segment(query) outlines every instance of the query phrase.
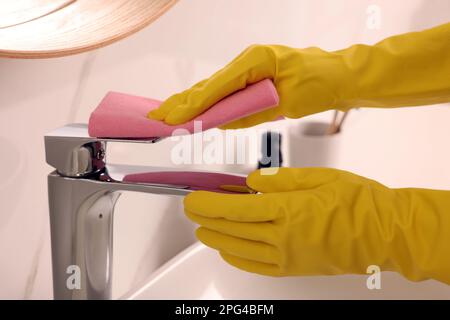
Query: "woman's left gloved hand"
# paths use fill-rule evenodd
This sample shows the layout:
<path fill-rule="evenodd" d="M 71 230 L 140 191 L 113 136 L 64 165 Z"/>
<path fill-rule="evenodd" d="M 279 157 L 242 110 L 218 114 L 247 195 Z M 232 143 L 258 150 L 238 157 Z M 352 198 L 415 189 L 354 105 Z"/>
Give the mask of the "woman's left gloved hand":
<path fill-rule="evenodd" d="M 280 168 L 275 175 L 262 175 L 260 169 L 247 177 L 248 186 L 262 194 L 222 194 L 203 191 L 194 192 L 185 198 L 185 212 L 190 219 L 202 226 L 197 231 L 197 236 L 204 244 L 219 251 L 225 261 L 241 269 L 259 274 L 276 276 L 307 275 L 365 274 L 368 266 L 377 265 L 384 271 L 396 271 L 413 281 L 431 278 L 450 284 L 450 191 L 418 189 L 391 189 L 375 181 L 344 171 L 325 168 Z"/>

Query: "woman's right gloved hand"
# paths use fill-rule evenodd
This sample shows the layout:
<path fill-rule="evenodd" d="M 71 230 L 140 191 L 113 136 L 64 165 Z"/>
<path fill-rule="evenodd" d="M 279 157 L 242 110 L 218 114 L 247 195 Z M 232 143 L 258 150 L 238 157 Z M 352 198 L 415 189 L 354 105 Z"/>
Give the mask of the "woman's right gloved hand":
<path fill-rule="evenodd" d="M 328 168 L 280 168 L 276 174 L 264 175 L 265 169 L 255 171 L 247 177 L 247 186 L 262 194 L 229 194 L 200 191 L 193 192 L 185 198 L 185 212 L 190 219 L 201 225 L 196 236 L 205 244 L 219 251 L 224 259 L 233 266 L 250 272 L 275 276 L 356 274 L 365 274 L 369 265 L 378 265 L 382 271 L 397 271 L 410 280 L 421 280 L 431 278 L 450 284 L 450 191 L 419 189 L 392 189 L 370 179 L 345 171 Z"/>
<path fill-rule="evenodd" d="M 266 78 L 272 79 L 280 97 L 279 106 L 233 122 L 222 127 L 227 129 L 247 127 L 273 120 L 281 115 L 290 118 L 297 118 L 332 109 L 347 110 L 353 107 L 395 107 L 441 103 L 450 101 L 450 23 L 438 27 L 420 32 L 414 32 L 388 38 L 372 46 L 362 45 L 355 45 L 340 51 L 328 52 L 314 47 L 303 49 L 296 49 L 278 45 L 254 45 L 245 50 L 230 63 L 209 78 L 178 94 L 171 96 L 157 109 L 150 112 L 148 116 L 153 119 L 161 120 L 171 125 L 181 124 L 194 118 L 223 98 L 251 84 Z"/>

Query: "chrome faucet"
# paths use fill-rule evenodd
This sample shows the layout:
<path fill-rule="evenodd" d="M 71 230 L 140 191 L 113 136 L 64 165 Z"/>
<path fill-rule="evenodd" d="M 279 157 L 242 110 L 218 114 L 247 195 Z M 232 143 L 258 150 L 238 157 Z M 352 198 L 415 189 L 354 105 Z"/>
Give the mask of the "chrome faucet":
<path fill-rule="evenodd" d="M 155 143 L 161 139 L 153 138 L 145 140 L 107 139 L 89 137 L 86 124 L 71 124 L 55 130 L 45 136 L 46 162 L 57 170 L 48 175 L 48 189 L 51 237 L 54 299 L 110 299 L 112 290 L 113 220 L 115 204 L 122 190 L 164 195 L 187 195 L 190 191 L 189 186 L 123 182 L 119 176 L 133 172 L 156 171 L 151 167 L 135 167 L 119 165 L 107 165 L 105 159 L 107 142 Z"/>

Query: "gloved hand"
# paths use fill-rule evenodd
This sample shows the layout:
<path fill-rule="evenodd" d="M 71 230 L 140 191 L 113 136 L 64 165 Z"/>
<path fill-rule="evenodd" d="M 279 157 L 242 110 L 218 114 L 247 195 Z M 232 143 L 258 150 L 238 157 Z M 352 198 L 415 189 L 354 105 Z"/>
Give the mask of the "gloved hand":
<path fill-rule="evenodd" d="M 271 78 L 276 86 L 280 99 L 279 106 L 233 122 L 222 127 L 227 129 L 247 127 L 272 120 L 281 115 L 291 118 L 297 118 L 327 110 L 334 109 L 345 111 L 353 107 L 395 107 L 441 103 L 450 101 L 450 23 L 421 32 L 409 33 L 389 38 L 373 46 L 355 45 L 343 50 L 332 52 L 327 52 L 318 48 L 296 49 L 278 45 L 254 45 L 244 51 L 230 63 L 209 78 L 200 82 L 183 92 L 170 97 L 157 109 L 150 112 L 148 117 L 174 125 L 184 123 L 200 114 L 221 99 L 248 85 L 266 78 Z"/>
<path fill-rule="evenodd" d="M 365 274 L 369 265 L 378 265 L 382 271 L 396 271 L 413 281 L 431 278 L 450 284 L 450 191 L 418 189 L 391 189 L 375 181 L 344 171 L 325 168 L 280 168 L 276 175 L 262 175 L 257 170 L 247 177 L 247 186 L 263 194 L 236 195 L 197 191 L 187 196 L 184 202 L 186 215 L 201 226 L 197 231 L 197 238 L 208 246 L 218 250 L 225 261 L 236 267 L 250 272 L 274 276 L 311 275 Z"/>

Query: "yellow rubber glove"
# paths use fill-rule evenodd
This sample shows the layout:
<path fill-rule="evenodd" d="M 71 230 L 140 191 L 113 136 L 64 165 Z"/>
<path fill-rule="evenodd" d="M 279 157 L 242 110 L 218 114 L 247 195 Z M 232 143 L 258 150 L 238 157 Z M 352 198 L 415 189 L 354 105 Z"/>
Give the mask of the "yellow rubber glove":
<path fill-rule="evenodd" d="M 281 115 L 291 118 L 297 118 L 331 109 L 347 110 L 353 107 L 397 107 L 440 103 L 450 101 L 450 23 L 426 31 L 409 33 L 388 38 L 372 46 L 356 45 L 340 51 L 327 52 L 317 48 L 296 49 L 277 45 L 254 45 L 244 51 L 230 63 L 209 78 L 200 82 L 188 90 L 170 97 L 157 109 L 148 113 L 150 118 L 164 121 L 172 125 L 184 123 L 200 114 L 221 99 L 246 86 L 266 78 L 272 78 L 281 100 L 278 107 L 233 122 L 222 127 L 227 129 L 247 127 L 272 120 Z"/>
<path fill-rule="evenodd" d="M 217 250 L 228 263 L 246 271 L 273 276 L 310 275 L 365 274 L 369 265 L 378 265 L 382 271 L 397 271 L 409 279 L 415 281 L 431 278 L 450 284 L 450 191 L 418 189 L 391 189 L 375 181 L 344 171 L 326 168 L 280 168 L 276 175 L 261 175 L 258 170 L 247 177 L 248 187 L 263 193 L 240 195 L 215 193 L 203 191 L 194 192 L 186 197 L 184 203 L 187 216 L 201 226 L 197 231 L 197 236 L 204 244 Z"/>

